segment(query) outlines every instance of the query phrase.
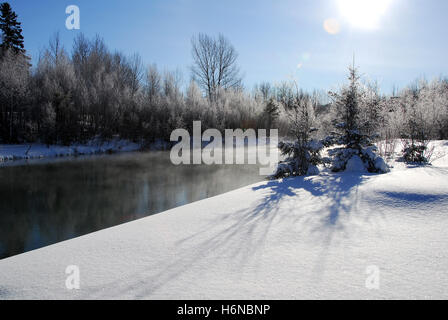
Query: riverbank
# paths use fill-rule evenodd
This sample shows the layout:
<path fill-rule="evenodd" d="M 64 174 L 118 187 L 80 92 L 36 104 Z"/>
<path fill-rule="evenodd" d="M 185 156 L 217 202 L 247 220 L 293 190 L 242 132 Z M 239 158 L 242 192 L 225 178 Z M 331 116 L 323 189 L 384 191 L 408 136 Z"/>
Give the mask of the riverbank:
<path fill-rule="evenodd" d="M 41 159 L 45 158 L 66 157 L 81 155 L 89 155 L 120 152 L 128 152 L 140 150 L 142 145 L 125 140 L 119 139 L 112 139 L 114 140 L 107 141 L 93 140 L 86 144 L 75 144 L 70 146 L 50 145 L 38 144 L 40 143 L 30 144 L 9 145 L 1 144 L 0 147 L 0 162 L 23 160 Z"/>
<path fill-rule="evenodd" d="M 0 166 L 9 165 L 18 165 L 29 162 L 33 163 L 37 160 L 83 156 L 106 154 L 141 151 L 141 150 L 154 151 L 169 150 L 170 144 L 166 141 L 158 140 L 148 145 L 143 146 L 143 143 L 136 143 L 123 139 L 116 138 L 106 141 L 99 139 L 95 139 L 85 144 L 75 144 L 70 146 L 52 145 L 46 145 L 38 143 L 9 145 L 10 144 L 0 144 Z"/>
<path fill-rule="evenodd" d="M 448 298 L 448 252 L 448 217 L 445 210 L 448 205 L 448 157 L 444 156 L 436 160 L 432 166 L 412 167 L 397 162 L 389 174 L 379 175 L 350 173 L 334 174 L 323 172 L 320 176 L 262 182 L 218 196 L 184 206 L 156 215 L 0 261 L 0 299 L 7 299 L 444 299 Z M 66 289 L 66 268 L 71 265 L 79 266 L 80 273 L 80 290 Z M 448 151 L 448 142 L 437 142 L 438 150 Z"/>

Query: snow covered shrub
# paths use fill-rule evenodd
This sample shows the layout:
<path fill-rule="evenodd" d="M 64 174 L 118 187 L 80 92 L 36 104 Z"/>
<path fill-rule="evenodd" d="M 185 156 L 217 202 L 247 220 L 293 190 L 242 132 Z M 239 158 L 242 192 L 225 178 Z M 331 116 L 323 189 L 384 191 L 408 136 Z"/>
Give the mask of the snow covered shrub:
<path fill-rule="evenodd" d="M 280 162 L 275 173 L 272 176 L 273 179 L 277 179 L 292 176 L 316 175 L 319 174 L 319 170 L 317 166 L 322 163 L 320 153 L 323 147 L 322 143 L 312 140 L 303 145 L 298 142 L 279 142 L 279 148 L 283 156 L 288 156 L 285 160 Z"/>
<path fill-rule="evenodd" d="M 407 140 L 403 149 L 403 155 L 402 153 L 403 160 L 407 163 L 428 163 L 429 161 L 427 157 L 425 155 L 427 148 L 427 146 L 422 144 L 421 145 L 417 145 L 413 143 L 409 143 Z"/>
<path fill-rule="evenodd" d="M 390 170 L 383 158 L 377 154 L 377 147 L 373 145 L 369 145 L 367 146 L 360 146 L 353 148 L 340 147 L 329 150 L 328 153 L 331 158 L 331 170 L 334 172 L 348 171 L 349 172 L 359 172 L 382 173 L 388 173 Z"/>
<path fill-rule="evenodd" d="M 329 150 L 328 153 L 331 159 L 331 169 L 333 172 L 350 171 L 367 171 L 373 173 L 385 173 L 390 170 L 383 159 L 377 155 L 377 148 L 372 144 L 377 135 L 370 134 L 376 123 L 369 123 L 375 119 L 362 120 L 360 115 L 365 113 L 363 109 L 369 106 L 369 100 L 366 92 L 359 83 L 359 78 L 357 71 L 354 67 L 350 67 L 349 86 L 342 89 L 340 93 L 329 92 L 333 99 L 337 112 L 334 122 L 335 132 L 332 132 L 330 136 L 323 140 L 323 145 L 329 147 L 333 145 L 337 145 L 337 147 Z"/>
<path fill-rule="evenodd" d="M 292 126 L 292 133 L 296 139 L 294 142 L 279 142 L 279 148 L 283 156 L 286 156 L 286 159 L 280 162 L 276 171 L 271 178 L 276 179 L 292 176 L 299 176 L 320 174 L 317 165 L 322 164 L 322 160 L 320 153 L 323 148 L 323 144 L 315 140 L 311 139 L 311 135 L 318 130 L 312 127 L 314 120 L 314 112 L 312 102 L 310 96 L 299 92 L 298 90 L 290 107 L 284 105 Z"/>

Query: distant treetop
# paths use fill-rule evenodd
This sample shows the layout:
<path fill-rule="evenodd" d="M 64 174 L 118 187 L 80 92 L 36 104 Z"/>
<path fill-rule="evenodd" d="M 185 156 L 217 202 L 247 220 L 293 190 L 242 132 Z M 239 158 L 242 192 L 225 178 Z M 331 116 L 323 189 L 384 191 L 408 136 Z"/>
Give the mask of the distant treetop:
<path fill-rule="evenodd" d="M 0 19 L 1 41 L 0 48 L 2 52 L 10 49 L 17 53 L 25 54 L 24 43 L 24 38 L 22 35 L 22 31 L 21 23 L 17 21 L 18 16 L 12 9 L 9 3 L 5 2 L 0 5 Z"/>

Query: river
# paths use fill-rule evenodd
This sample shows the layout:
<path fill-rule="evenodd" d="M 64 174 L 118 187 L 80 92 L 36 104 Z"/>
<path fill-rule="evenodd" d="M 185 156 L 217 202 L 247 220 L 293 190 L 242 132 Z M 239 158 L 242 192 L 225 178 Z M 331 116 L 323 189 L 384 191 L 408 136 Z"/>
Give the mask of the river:
<path fill-rule="evenodd" d="M 266 178 L 259 175 L 259 167 L 255 165 L 187 165 L 176 166 L 170 163 L 169 152 L 148 152 L 144 153 L 128 153 L 47 161 L 0 168 L 0 259 L 19 254 L 158 213 L 199 200 L 214 196 L 261 181 Z"/>

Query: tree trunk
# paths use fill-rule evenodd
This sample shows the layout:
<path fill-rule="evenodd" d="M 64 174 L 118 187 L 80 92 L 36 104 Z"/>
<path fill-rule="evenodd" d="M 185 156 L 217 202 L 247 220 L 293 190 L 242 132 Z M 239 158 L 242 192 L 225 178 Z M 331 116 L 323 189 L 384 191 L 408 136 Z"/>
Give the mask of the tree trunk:
<path fill-rule="evenodd" d="M 12 94 L 11 98 L 10 115 L 10 126 L 9 139 L 11 143 L 13 139 L 12 140 L 13 128 L 13 104 L 14 98 Z"/>

